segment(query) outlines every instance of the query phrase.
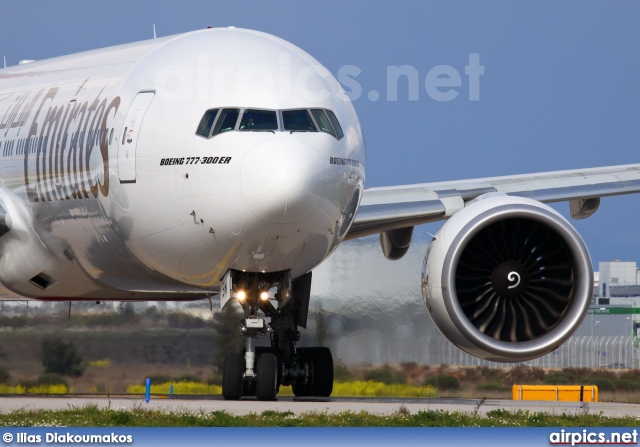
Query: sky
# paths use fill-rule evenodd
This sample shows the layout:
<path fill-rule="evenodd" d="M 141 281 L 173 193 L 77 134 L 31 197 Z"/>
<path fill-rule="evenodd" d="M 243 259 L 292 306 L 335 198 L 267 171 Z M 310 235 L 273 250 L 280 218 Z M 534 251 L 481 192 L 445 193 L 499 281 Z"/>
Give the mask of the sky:
<path fill-rule="evenodd" d="M 41 59 L 152 38 L 154 23 L 159 37 L 208 27 L 233 26 L 260 30 L 286 39 L 311 54 L 335 75 L 353 65 L 360 73 L 356 79 L 362 93 L 354 102 L 367 142 L 367 187 L 384 186 L 634 163 L 640 162 L 640 26 L 640 2 L 543 1 L 499 2 L 355 1 L 253 1 L 233 2 L 140 0 L 100 2 L 59 0 L 61 1 L 0 1 L 0 56 L 5 55 L 9 66 L 23 59 Z M 596 271 L 598 262 L 611 260 L 640 261 L 640 195 L 603 199 L 600 209 L 588 220 L 572 221 L 589 246 Z M 407 65 L 418 78 L 412 91 L 404 78 L 398 85 L 397 100 L 390 100 L 387 70 Z M 451 76 L 461 77 L 447 101 L 433 89 L 432 75 L 444 69 Z M 464 70 L 476 56 L 484 71 L 475 87 Z M 434 224 L 418 227 L 416 237 L 427 239 L 440 225 Z M 567 203 L 555 207 L 568 216 Z"/>

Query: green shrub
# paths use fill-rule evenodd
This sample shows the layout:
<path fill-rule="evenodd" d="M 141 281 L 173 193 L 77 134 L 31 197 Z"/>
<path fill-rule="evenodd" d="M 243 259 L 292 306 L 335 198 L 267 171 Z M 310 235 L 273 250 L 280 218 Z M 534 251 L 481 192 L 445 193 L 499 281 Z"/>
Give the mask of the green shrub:
<path fill-rule="evenodd" d="M 223 310 L 214 314 L 213 321 L 214 333 L 212 343 L 215 348 L 213 355 L 213 363 L 220 372 L 223 368 L 225 358 L 228 353 L 239 352 L 244 345 L 245 341 L 238 328 L 242 317 L 242 313 L 237 302 L 233 301 L 226 304 Z"/>
<path fill-rule="evenodd" d="M 21 328 L 27 326 L 27 320 L 25 316 L 16 316 L 12 317 L 4 316 L 0 316 L 0 327 L 17 328 Z"/>
<path fill-rule="evenodd" d="M 336 381 L 334 383 L 332 396 L 353 397 L 421 397 L 425 398 L 432 397 L 437 397 L 437 391 L 432 387 L 418 387 L 406 384 L 384 384 L 379 382 L 361 381 L 340 382 Z M 290 394 L 290 387 L 281 387 L 280 395 Z"/>
<path fill-rule="evenodd" d="M 156 375 L 151 375 L 147 378 L 150 378 L 152 384 L 158 384 L 167 383 L 171 381 L 173 379 L 169 376 L 160 374 L 154 374 Z"/>
<path fill-rule="evenodd" d="M 543 384 L 558 385 L 570 385 L 576 383 L 571 376 L 563 372 L 554 372 L 546 375 L 543 379 Z"/>
<path fill-rule="evenodd" d="M 614 386 L 613 381 L 608 379 L 602 378 L 592 378 L 585 381 L 585 384 L 589 384 L 590 385 L 592 384 L 597 386 L 599 391 L 612 391 L 614 390 Z"/>
<path fill-rule="evenodd" d="M 408 373 L 414 370 L 419 368 L 419 365 L 415 362 L 404 362 L 400 365 L 403 371 L 403 372 Z M 429 368 L 427 365 L 426 367 L 427 371 Z"/>
<path fill-rule="evenodd" d="M 124 301 L 119 304 L 118 308 L 118 312 L 124 319 L 128 321 L 136 319 L 135 316 L 135 311 L 133 303 L 129 301 Z"/>
<path fill-rule="evenodd" d="M 68 388 L 68 383 L 61 375 L 54 373 L 46 373 L 39 376 L 36 382 L 37 385 L 64 385 Z"/>
<path fill-rule="evenodd" d="M 353 375 L 351 373 L 345 365 L 340 363 L 334 363 L 334 380 L 344 382 L 350 381 L 354 379 Z"/>
<path fill-rule="evenodd" d="M 640 370 L 636 369 L 631 369 L 625 371 L 620 374 L 620 379 L 622 379 L 629 380 L 633 382 L 640 382 Z"/>
<path fill-rule="evenodd" d="M 200 377 L 189 374 L 185 374 L 173 379 L 172 380 L 172 381 L 179 382 L 200 382 L 202 381 Z"/>
<path fill-rule="evenodd" d="M 563 368 L 562 373 L 570 377 L 572 381 L 572 383 L 577 384 L 586 383 L 586 381 L 596 378 L 606 379 L 611 380 L 615 380 L 617 376 L 613 371 L 602 369 L 576 368 Z"/>
<path fill-rule="evenodd" d="M 493 368 L 486 366 L 477 366 L 481 378 L 485 380 L 501 380 L 506 374 L 506 370 L 499 368 Z"/>
<path fill-rule="evenodd" d="M 215 375 L 206 380 L 206 383 L 209 385 L 216 385 L 221 386 L 222 384 L 222 376 L 220 375 Z"/>
<path fill-rule="evenodd" d="M 613 382 L 613 387 L 618 391 L 635 391 L 640 389 L 640 384 L 627 379 L 618 379 Z"/>
<path fill-rule="evenodd" d="M 400 377 L 394 371 L 389 368 L 381 368 L 377 369 L 373 369 L 368 371 L 364 374 L 364 380 L 367 381 L 378 382 L 386 384 L 395 384 L 404 383 L 404 380 Z"/>
<path fill-rule="evenodd" d="M 159 322 L 162 317 L 162 316 L 158 311 L 155 305 L 147 308 L 144 312 L 144 317 L 148 319 L 153 322 Z"/>
<path fill-rule="evenodd" d="M 18 381 L 16 388 L 20 388 L 21 387 L 27 389 L 32 388 L 37 386 L 37 381 L 33 380 L 22 380 Z"/>
<path fill-rule="evenodd" d="M 511 372 L 504 368 L 494 368 L 486 366 L 478 366 L 476 367 L 468 367 L 461 370 L 458 376 L 466 383 L 481 383 L 489 381 L 502 382 L 509 379 Z M 444 374 L 443 369 L 440 369 L 440 373 Z M 516 372 L 520 370 L 516 368 Z"/>
<path fill-rule="evenodd" d="M 47 387 L 59 385 L 63 385 L 68 388 L 68 384 L 64 378 L 58 374 L 54 373 L 46 373 L 41 375 L 35 380 L 23 380 L 18 382 L 18 386 L 26 389 L 30 389 L 43 387 Z"/>
<path fill-rule="evenodd" d="M 38 385 L 33 381 L 29 382 L 25 382 L 28 386 L 20 384 L 16 386 L 0 385 L 0 394 L 58 394 L 56 395 L 69 393 L 68 387 L 62 384 L 54 385 Z"/>
<path fill-rule="evenodd" d="M 464 382 L 467 383 L 476 383 L 480 380 L 481 376 L 481 374 L 478 368 L 474 367 L 467 367 L 469 368 L 464 368 L 461 373 L 461 377 Z"/>
<path fill-rule="evenodd" d="M 206 322 L 202 319 L 191 315 L 186 313 L 172 313 L 167 316 L 167 321 L 170 327 L 179 328 L 189 328 L 193 329 L 202 328 L 206 326 Z"/>
<path fill-rule="evenodd" d="M 536 384 L 542 382 L 545 376 L 545 372 L 542 368 L 532 367 L 525 365 L 519 365 L 512 368 L 505 378 L 505 383 L 512 384 Z"/>
<path fill-rule="evenodd" d="M 185 374 L 181 376 L 175 377 L 159 374 L 148 376 L 151 380 L 152 385 L 168 384 L 172 384 L 182 382 L 191 382 L 198 383 L 202 382 L 201 378 L 190 374 Z"/>
<path fill-rule="evenodd" d="M 107 358 L 108 359 L 101 359 L 88 362 L 88 366 L 99 368 L 107 368 L 111 366 L 111 360 Z"/>
<path fill-rule="evenodd" d="M 78 377 L 82 375 L 84 371 L 83 359 L 78 354 L 75 346 L 72 342 L 66 343 L 58 338 L 47 338 L 42 343 L 42 363 L 46 373 L 54 373 L 67 376 Z"/>
<path fill-rule="evenodd" d="M 209 385 L 198 382 L 178 382 L 174 383 L 152 384 L 150 390 L 151 394 L 169 394 L 172 386 L 175 394 L 221 394 L 222 390 L 221 386 L 215 385 Z M 144 394 L 146 391 L 146 385 L 131 385 L 127 387 L 127 393 L 134 394 Z"/>
<path fill-rule="evenodd" d="M 428 377 L 425 382 L 425 385 L 434 387 L 438 389 L 445 390 L 455 390 L 460 388 L 460 384 L 459 380 L 455 377 L 450 375 L 443 374 L 439 374 L 439 375 Z"/>
<path fill-rule="evenodd" d="M 9 372 L 4 367 L 0 367 L 0 384 L 6 384 L 10 379 L 11 378 Z"/>

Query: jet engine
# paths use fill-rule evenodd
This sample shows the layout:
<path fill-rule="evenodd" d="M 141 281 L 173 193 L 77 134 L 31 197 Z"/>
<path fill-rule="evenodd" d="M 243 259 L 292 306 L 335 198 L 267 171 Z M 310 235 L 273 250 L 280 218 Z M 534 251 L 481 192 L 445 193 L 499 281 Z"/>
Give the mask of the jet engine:
<path fill-rule="evenodd" d="M 423 263 L 422 291 L 425 304 L 439 330 L 450 341 L 466 352 L 482 359 L 503 362 L 516 362 L 534 359 L 555 350 L 568 339 L 583 321 L 591 302 L 593 286 L 593 272 L 590 257 L 584 241 L 572 225 L 556 211 L 546 205 L 534 200 L 491 193 L 479 197 L 451 217 L 435 236 L 428 249 Z"/>

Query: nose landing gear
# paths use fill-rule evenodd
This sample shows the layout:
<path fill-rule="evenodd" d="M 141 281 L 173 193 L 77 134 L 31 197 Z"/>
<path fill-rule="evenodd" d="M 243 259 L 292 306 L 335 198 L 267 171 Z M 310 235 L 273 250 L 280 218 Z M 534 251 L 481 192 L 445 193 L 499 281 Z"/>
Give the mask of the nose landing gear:
<path fill-rule="evenodd" d="M 300 338 L 298 327 L 306 328 L 311 281 L 311 272 L 291 281 L 290 271 L 274 273 L 248 273 L 231 270 L 225 276 L 221 290 L 221 301 L 223 305 L 234 295 L 243 307 L 244 315 L 240 331 L 246 338 L 246 346 L 243 353 L 231 353 L 226 356 L 223 371 L 223 397 L 227 400 L 237 400 L 244 396 L 254 396 L 259 400 L 275 400 L 280 385 L 291 385 L 295 396 L 330 397 L 333 386 L 333 362 L 330 350 L 323 347 L 297 348 L 296 344 Z M 255 347 L 255 337 L 270 334 L 270 347 Z M 277 289 L 274 297 L 269 296 L 268 290 Z M 269 322 L 259 316 L 258 311 L 262 312 Z"/>

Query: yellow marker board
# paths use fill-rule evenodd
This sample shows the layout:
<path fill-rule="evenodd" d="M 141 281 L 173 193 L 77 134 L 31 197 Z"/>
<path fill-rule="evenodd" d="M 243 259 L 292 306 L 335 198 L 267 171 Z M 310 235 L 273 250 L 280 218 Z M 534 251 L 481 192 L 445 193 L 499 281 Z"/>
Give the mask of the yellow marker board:
<path fill-rule="evenodd" d="M 594 385 L 512 385 L 512 400 L 537 400 L 560 401 L 589 402 L 598 402 L 598 387 Z"/>

